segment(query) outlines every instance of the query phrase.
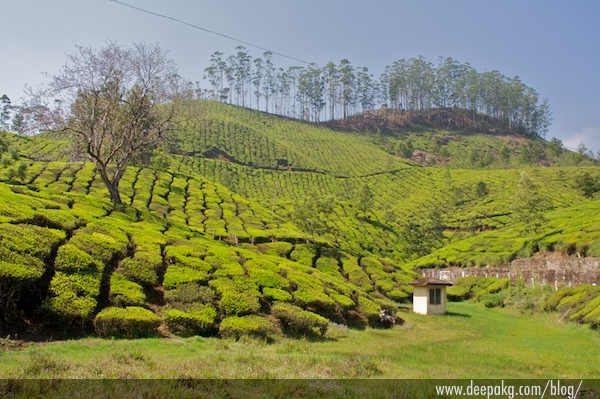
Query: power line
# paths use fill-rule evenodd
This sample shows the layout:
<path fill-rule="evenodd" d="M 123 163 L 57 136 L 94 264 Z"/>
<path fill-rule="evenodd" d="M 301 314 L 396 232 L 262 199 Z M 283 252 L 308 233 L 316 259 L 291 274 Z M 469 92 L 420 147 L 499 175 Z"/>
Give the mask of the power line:
<path fill-rule="evenodd" d="M 268 49 L 261 46 L 250 43 L 227 35 L 204 28 L 181 20 L 165 15 L 155 12 L 139 7 L 126 3 L 119 0 L 108 0 L 118 4 L 141 12 L 170 20 L 200 30 L 229 39 L 235 41 L 266 51 L 271 52 L 272 54 L 287 58 L 293 60 L 298 61 L 305 64 L 310 64 L 309 62 L 290 56 L 274 51 Z"/>

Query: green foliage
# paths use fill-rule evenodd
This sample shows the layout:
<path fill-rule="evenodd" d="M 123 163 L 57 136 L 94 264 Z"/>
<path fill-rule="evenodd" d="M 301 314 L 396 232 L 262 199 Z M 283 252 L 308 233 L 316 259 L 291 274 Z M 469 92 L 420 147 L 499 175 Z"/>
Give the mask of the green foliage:
<path fill-rule="evenodd" d="M 172 265 L 168 267 L 168 268 L 164 276 L 163 286 L 168 290 L 171 290 L 175 288 L 180 285 L 188 283 L 202 283 L 207 281 L 208 277 L 207 272 L 199 270 L 180 266 L 176 265 Z"/>
<path fill-rule="evenodd" d="M 43 275 L 44 270 L 43 263 L 38 260 L 37 264 L 28 262 L 28 264 L 18 264 L 0 261 L 0 283 L 10 285 L 16 285 L 35 281 Z"/>
<path fill-rule="evenodd" d="M 156 330 L 162 320 L 155 314 L 149 310 L 139 307 L 131 306 L 125 308 L 109 307 L 104 309 L 95 317 L 94 322 L 95 329 L 97 334 L 102 337 L 114 337 L 137 338 L 151 336 L 156 334 Z"/>
<path fill-rule="evenodd" d="M 146 258 L 143 254 L 134 258 L 127 258 L 121 261 L 119 272 L 126 276 L 128 278 L 140 284 L 151 286 L 157 284 L 158 278 L 156 272 L 156 268 L 155 257 Z"/>
<path fill-rule="evenodd" d="M 143 305 L 146 300 L 146 296 L 141 285 L 138 284 L 129 280 L 119 272 L 116 272 L 111 275 L 110 285 L 111 303 L 115 306 L 123 307 L 124 306 L 136 306 Z"/>
<path fill-rule="evenodd" d="M 402 141 L 398 141 L 396 144 L 396 150 L 399 155 L 404 158 L 409 159 L 413 156 L 414 148 L 411 140 L 404 140 Z"/>
<path fill-rule="evenodd" d="M 589 171 L 586 171 L 581 174 L 577 175 L 574 179 L 574 184 L 577 189 L 581 191 L 582 195 L 588 198 L 592 199 L 596 192 L 600 192 L 600 179 L 596 176 L 592 176 Z"/>
<path fill-rule="evenodd" d="M 240 317 L 238 316 L 232 316 L 226 317 L 220 322 L 219 333 L 223 338 L 230 338 L 239 339 L 243 336 L 247 336 L 265 339 L 271 334 L 274 333 L 275 330 L 272 324 L 267 318 L 254 315 Z"/>
<path fill-rule="evenodd" d="M 177 286 L 175 289 L 166 291 L 164 296 L 166 301 L 170 303 L 176 303 L 191 304 L 196 303 L 209 304 L 213 302 L 216 293 L 209 287 L 205 286 L 199 286 L 195 283 L 186 283 Z"/>
<path fill-rule="evenodd" d="M 485 182 L 480 180 L 477 184 L 475 188 L 475 192 L 478 198 L 486 198 L 489 194 L 489 188 L 488 188 L 486 183 Z"/>
<path fill-rule="evenodd" d="M 562 313 L 564 318 L 581 323 L 589 324 L 596 329 L 600 327 L 600 287 L 589 284 L 585 284 L 573 287 L 565 287 L 558 290 L 545 301 L 544 308 L 547 310 L 552 311 L 556 310 Z"/>
<path fill-rule="evenodd" d="M 67 272 L 81 272 L 98 270 L 102 270 L 103 265 L 88 254 L 70 243 L 62 246 L 58 249 L 56 258 L 54 264 L 56 270 Z"/>
<path fill-rule="evenodd" d="M 236 315 L 238 316 L 250 314 L 258 312 L 260 309 L 259 296 L 256 294 L 249 291 L 245 291 L 241 292 L 226 292 L 223 294 L 219 303 L 220 309 L 227 315 Z"/>
<path fill-rule="evenodd" d="M 412 219 L 404 225 L 399 235 L 403 242 L 407 254 L 422 256 L 430 252 L 433 248 L 440 247 L 444 238 L 443 231 L 444 229 L 440 211 L 437 208 L 428 213 L 425 217 L 419 220 Z"/>
<path fill-rule="evenodd" d="M 333 226 L 328 221 L 335 207 L 336 199 L 332 196 L 321 197 L 314 193 L 309 193 L 302 202 L 296 203 L 294 212 L 293 219 L 300 228 L 311 233 L 314 242 L 315 235 L 320 235 L 332 231 Z"/>
<path fill-rule="evenodd" d="M 478 300 L 480 302 L 487 308 L 490 308 L 499 307 L 503 305 L 503 299 L 501 295 L 497 294 L 486 294 L 479 297 Z"/>
<path fill-rule="evenodd" d="M 288 327 L 293 331 L 297 333 L 308 334 L 319 333 L 322 337 L 326 333 L 329 321 L 324 317 L 291 304 L 278 302 L 271 307 L 271 314 L 279 319 L 284 327 Z"/>
<path fill-rule="evenodd" d="M 509 286 L 510 282 L 508 278 L 483 277 L 475 276 L 468 276 L 466 277 L 460 277 L 455 281 L 453 286 L 447 288 L 447 295 L 449 300 L 454 301 L 458 301 L 471 298 L 475 298 L 479 301 L 483 301 L 485 298 L 492 299 L 495 297 L 489 297 L 489 295 L 497 293 L 505 289 Z"/>
<path fill-rule="evenodd" d="M 52 319 L 56 317 L 61 321 L 68 321 L 79 320 L 84 323 L 92 317 L 97 304 L 96 298 L 99 296 L 101 275 L 99 272 L 77 273 L 68 274 L 60 271 L 57 271 L 52 279 L 49 289 L 49 295 L 44 301 L 42 308 L 50 313 L 49 320 L 52 325 L 56 321 Z"/>
<path fill-rule="evenodd" d="M 286 302 L 292 302 L 293 298 L 290 293 L 281 289 L 266 287 L 263 290 L 263 296 L 273 301 Z"/>
<path fill-rule="evenodd" d="M 215 326 L 215 322 L 217 315 L 216 309 L 211 305 L 196 305 L 193 309 L 186 311 L 172 309 L 164 311 L 163 317 L 167 325 L 172 332 L 188 335 L 203 334 L 211 331 Z"/>
<path fill-rule="evenodd" d="M 291 259 L 303 265 L 308 266 L 312 266 L 312 261 L 316 256 L 317 246 L 313 244 L 297 244 L 294 248 L 290 255 Z"/>
<path fill-rule="evenodd" d="M 381 306 L 376 303 L 368 298 L 364 296 L 358 296 L 358 308 L 361 314 L 367 319 L 369 323 L 373 326 L 377 325 L 379 322 L 379 317 Z"/>
<path fill-rule="evenodd" d="M 262 288 L 266 287 L 278 289 L 287 289 L 289 286 L 289 282 L 283 277 L 281 275 L 269 270 L 263 270 L 251 268 L 248 268 L 248 272 L 251 279 L 256 285 L 257 287 Z"/>
<path fill-rule="evenodd" d="M 361 212 L 365 215 L 370 211 L 371 211 L 375 203 L 374 200 L 374 195 L 373 191 L 369 185 L 366 182 L 362 187 L 359 193 L 358 198 L 358 207 Z"/>
<path fill-rule="evenodd" d="M 109 262 L 115 256 L 125 254 L 128 241 L 126 236 L 121 232 L 115 231 L 115 235 L 101 229 L 87 227 L 77 231 L 71 239 L 69 243 L 104 263 Z"/>
<path fill-rule="evenodd" d="M 550 140 L 550 141 L 548 145 L 548 152 L 551 156 L 556 157 L 560 156 L 563 152 L 565 150 L 562 141 L 554 137 Z"/>
<path fill-rule="evenodd" d="M 530 242 L 533 240 L 533 232 L 537 232 L 544 222 L 547 221 L 544 212 L 552 206 L 549 198 L 541 192 L 539 186 L 527 173 L 523 171 L 520 176 L 517 186 L 517 191 L 512 199 L 510 208 L 513 212 L 513 217 L 516 222 L 524 223 L 529 234 Z"/>
<path fill-rule="evenodd" d="M 9 260 L 4 258 L 9 252 L 13 252 L 30 255 L 42 260 L 48 257 L 52 251 L 61 241 L 65 239 L 65 233 L 58 230 L 23 224 L 14 224 L 2 223 L 0 226 L 0 237 L 2 237 L 0 252 L 0 260 Z"/>

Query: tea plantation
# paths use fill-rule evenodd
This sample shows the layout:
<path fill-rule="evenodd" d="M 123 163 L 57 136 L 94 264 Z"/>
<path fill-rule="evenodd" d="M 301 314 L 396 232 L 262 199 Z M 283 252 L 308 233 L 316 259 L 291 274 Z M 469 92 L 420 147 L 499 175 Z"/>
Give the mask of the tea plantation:
<path fill-rule="evenodd" d="M 557 156 L 547 152 L 547 143 L 510 134 L 464 133 L 424 128 L 414 132 L 358 133 L 301 122 L 219 103 L 198 101 L 186 105 L 181 128 L 168 144 L 168 162 L 160 167 L 129 165 L 119 185 L 124 206 L 114 210 L 107 191 L 91 162 L 72 155 L 68 136 L 48 133 L 28 138 L 4 132 L 0 178 L 0 333 L 38 333 L 138 337 L 160 334 L 270 337 L 275 334 L 323 336 L 330 321 L 354 326 L 377 325 L 380 308 L 395 311 L 398 302 L 409 301 L 415 267 L 498 265 L 545 250 L 600 257 L 600 201 L 586 198 L 573 179 L 585 170 L 597 177 L 600 173 L 590 159 L 580 159 L 566 150 Z M 514 221 L 511 205 L 523 169 L 541 186 L 540 190 L 553 204 L 532 240 L 523 232 L 525 223 Z M 521 162 L 520 154 L 529 142 L 546 151 L 536 162 L 546 167 Z M 414 151 L 410 154 L 398 150 L 408 142 Z M 501 159 L 500 152 L 506 147 L 510 156 Z"/>

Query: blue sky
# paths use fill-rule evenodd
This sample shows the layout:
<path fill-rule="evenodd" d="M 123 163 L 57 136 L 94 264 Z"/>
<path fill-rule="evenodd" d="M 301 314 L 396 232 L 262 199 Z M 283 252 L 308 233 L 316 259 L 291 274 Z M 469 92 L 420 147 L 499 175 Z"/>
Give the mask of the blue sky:
<path fill-rule="evenodd" d="M 299 1 L 277 0 L 123 0 L 128 3 L 256 44 L 318 65 L 347 58 L 356 66 L 366 66 L 377 75 L 395 60 L 423 55 L 429 61 L 436 62 L 438 56 L 451 57 L 461 62 L 468 62 L 479 71 L 497 70 L 507 76 L 519 76 L 524 83 L 537 90 L 541 98 L 548 98 L 554 115 L 548 138 L 556 136 L 572 149 L 582 142 L 597 153 L 600 148 L 600 2 L 595 0 L 565 1 L 543 1 L 421 0 L 417 1 L 385 0 L 303 0 Z M 192 81 L 201 80 L 211 54 L 216 50 L 231 54 L 239 43 L 125 7 L 108 0 L 0 0 L 0 95 L 6 93 L 15 103 L 23 95 L 24 84 L 34 85 L 47 81 L 41 72 L 56 73 L 65 62 L 65 54 L 73 51 L 76 45 L 102 46 L 109 39 L 123 45 L 144 41 L 161 45 L 178 64 L 182 75 Z M 289 66 L 291 62 L 285 59 L 275 59 L 279 66 Z M 246 46 L 256 56 L 263 52 Z"/>

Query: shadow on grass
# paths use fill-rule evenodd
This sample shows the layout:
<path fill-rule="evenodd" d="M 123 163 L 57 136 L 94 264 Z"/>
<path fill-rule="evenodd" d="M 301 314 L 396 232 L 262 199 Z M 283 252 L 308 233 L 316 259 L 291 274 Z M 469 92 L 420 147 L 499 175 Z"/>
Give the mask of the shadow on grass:
<path fill-rule="evenodd" d="M 463 313 L 453 312 L 446 312 L 445 316 L 454 317 L 467 318 L 471 318 L 471 315 Z"/>

